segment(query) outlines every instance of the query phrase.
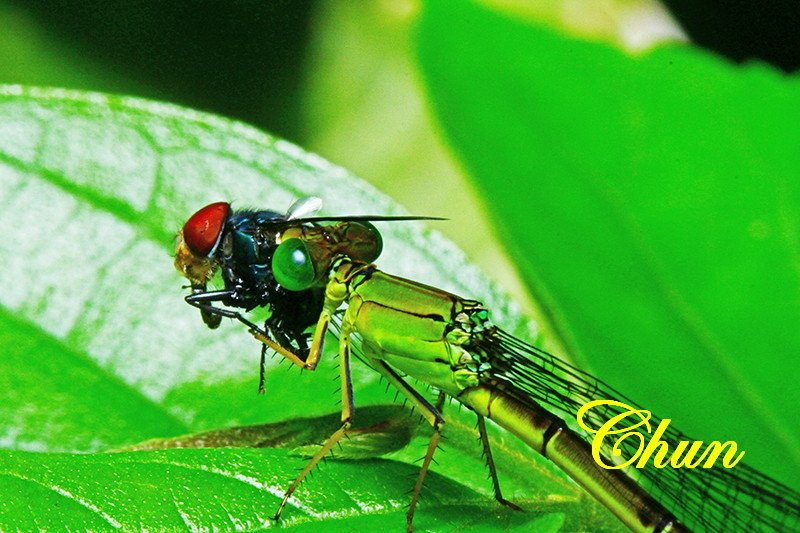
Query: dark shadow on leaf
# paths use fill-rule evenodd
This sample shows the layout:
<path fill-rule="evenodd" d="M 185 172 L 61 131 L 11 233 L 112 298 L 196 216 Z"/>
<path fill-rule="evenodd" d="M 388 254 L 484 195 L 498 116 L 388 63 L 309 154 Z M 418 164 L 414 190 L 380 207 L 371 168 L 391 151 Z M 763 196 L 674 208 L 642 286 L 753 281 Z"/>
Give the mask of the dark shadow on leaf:
<path fill-rule="evenodd" d="M 318 417 L 296 418 L 277 423 L 235 427 L 164 439 L 152 439 L 114 451 L 141 451 L 177 448 L 288 448 L 303 456 L 309 456 L 340 426 L 340 414 L 333 413 Z M 356 426 L 352 429 L 349 435 L 334 452 L 334 458 L 352 460 L 372 458 L 399 450 L 409 443 L 418 425 L 400 405 L 379 405 L 360 408 Z"/>

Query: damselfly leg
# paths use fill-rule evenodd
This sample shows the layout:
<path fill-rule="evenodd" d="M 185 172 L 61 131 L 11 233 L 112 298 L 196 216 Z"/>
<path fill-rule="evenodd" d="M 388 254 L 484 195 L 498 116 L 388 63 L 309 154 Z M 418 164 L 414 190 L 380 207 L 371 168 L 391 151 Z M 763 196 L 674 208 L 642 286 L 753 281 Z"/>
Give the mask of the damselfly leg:
<path fill-rule="evenodd" d="M 445 421 L 438 410 L 425 399 L 422 395 L 409 385 L 387 364 L 381 360 L 373 359 L 372 363 L 374 368 L 381 374 L 410 401 L 413 406 L 418 409 L 423 418 L 433 427 L 433 432 L 415 485 L 412 492 L 412 498 L 407 513 L 407 531 L 411 532 L 413 528 L 413 518 L 420 494 L 435 451 L 441 439 L 442 429 Z M 442 392 L 439 403 L 443 403 L 444 396 Z"/>
<path fill-rule="evenodd" d="M 501 504 L 518 511 L 523 510 L 517 505 L 503 497 L 495 465 L 492 454 L 489 440 L 485 423 L 485 418 L 481 415 L 476 413 L 478 429 L 483 450 L 483 455 L 490 473 L 490 476 L 492 481 L 495 498 Z"/>
<path fill-rule="evenodd" d="M 342 399 L 341 427 L 332 434 L 325 442 L 287 489 L 276 513 L 273 519 L 278 520 L 288 500 L 304 479 L 316 466 L 320 461 L 330 453 L 334 446 L 340 442 L 342 438 L 346 436 L 351 424 L 354 408 L 350 367 L 350 338 L 351 332 L 349 328 L 343 327 L 339 341 L 339 356 Z M 321 329 L 327 329 L 329 321 L 321 321 L 317 326 L 317 332 Z M 321 340 L 318 349 L 322 348 Z M 324 339 L 324 331 L 321 338 Z M 310 370 L 315 369 L 311 366 Z"/>

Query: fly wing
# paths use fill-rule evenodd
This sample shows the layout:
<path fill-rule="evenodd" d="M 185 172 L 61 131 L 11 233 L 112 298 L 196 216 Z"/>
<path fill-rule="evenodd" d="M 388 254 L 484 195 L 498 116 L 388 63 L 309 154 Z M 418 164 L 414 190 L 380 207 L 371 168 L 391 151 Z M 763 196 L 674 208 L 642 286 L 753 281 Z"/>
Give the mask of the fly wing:
<path fill-rule="evenodd" d="M 294 220 L 309 217 L 317 213 L 322 208 L 322 200 L 317 197 L 305 197 L 297 200 L 288 208 L 286 215 L 286 220 Z"/>
<path fill-rule="evenodd" d="M 322 209 L 323 201 L 317 197 L 305 197 L 297 200 L 289 207 L 285 216 L 280 218 L 279 223 L 290 223 L 327 222 L 350 221 L 365 221 L 369 222 L 392 221 L 438 220 L 445 220 L 439 217 L 418 216 L 366 215 L 351 215 L 326 217 L 322 216 L 314 216 Z"/>
<path fill-rule="evenodd" d="M 702 531 L 800 531 L 800 493 L 742 463 L 730 469 L 720 467 L 706 468 L 656 468 L 649 462 L 645 468 L 629 470 L 627 474 L 689 527 Z M 546 352 L 528 344 L 497 328 L 497 333 L 481 343 L 481 349 L 488 354 L 491 368 L 488 372 L 492 383 L 523 403 L 534 402 L 560 417 L 590 445 L 592 437 L 576 426 L 577 411 L 590 400 L 613 399 L 638 409 L 637 404 L 606 383 Z M 595 417 L 584 421 L 596 428 L 612 417 L 623 412 L 623 408 L 611 405 L 588 412 Z M 694 440 L 670 424 L 662 438 L 673 451 L 679 441 Z M 637 443 L 630 439 L 618 441 L 624 459 L 633 457 L 638 451 Z M 611 443 L 604 443 L 604 455 L 611 458 Z M 650 421 L 655 428 L 662 420 L 654 415 Z"/>

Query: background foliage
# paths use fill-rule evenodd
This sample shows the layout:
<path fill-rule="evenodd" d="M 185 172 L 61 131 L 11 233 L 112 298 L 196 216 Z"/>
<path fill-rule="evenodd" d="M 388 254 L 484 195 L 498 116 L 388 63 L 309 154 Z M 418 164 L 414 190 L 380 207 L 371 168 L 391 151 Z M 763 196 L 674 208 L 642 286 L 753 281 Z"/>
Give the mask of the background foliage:
<path fill-rule="evenodd" d="M 798 369 L 797 194 L 797 79 L 764 64 L 735 65 L 680 41 L 682 32 L 655 2 L 587 2 L 585 11 L 569 14 L 568 2 L 451 4 L 433 0 L 424 3 L 370 2 L 357 9 L 344 2 L 237 2 L 221 11 L 205 5 L 190 14 L 178 6 L 1 2 L 0 13 L 8 30 L 0 41 L 0 81 L 99 90 L 170 100 L 253 122 L 319 152 L 370 179 L 417 213 L 449 216 L 453 222 L 438 224 L 539 319 L 548 346 L 584 364 L 697 438 L 737 440 L 751 463 L 794 487 L 800 486 L 800 433 L 795 426 Z M 328 213 L 397 212 L 400 208 L 335 167 L 240 125 L 162 105 L 76 93 L 5 89 L 0 107 L 0 197 L 4 227 L 14 229 L 0 251 L 8 288 L 2 293 L 0 383 L 0 487 L 0 521 L 8 527 L 43 528 L 57 505 L 75 528 L 217 526 L 241 529 L 261 528 L 306 447 L 329 431 L 329 418 L 312 419 L 317 433 L 299 435 L 291 420 L 335 411 L 335 384 L 318 376 L 279 371 L 269 376 L 267 398 L 254 398 L 256 349 L 241 331 L 208 332 L 185 305 L 168 254 L 175 229 L 198 205 L 223 198 L 281 209 L 302 193 L 324 196 Z M 469 423 L 453 406 L 450 442 L 422 507 L 421 523 L 430 528 L 569 529 L 617 525 L 559 474 L 498 433 L 501 469 L 509 491 L 529 511 L 521 516 L 498 509 L 486 497 L 488 487 Z M 375 419 L 397 420 L 413 443 L 395 452 L 368 430 L 364 446 L 377 475 L 357 476 L 368 467 L 348 462 L 330 463 L 309 486 L 289 523 L 308 531 L 334 518 L 340 527 L 394 527 L 402 522 L 405 484 L 426 434 L 395 413 L 379 411 Z M 390 229 L 383 267 L 490 303 L 497 322 L 534 337 L 510 301 L 436 234 L 408 227 Z M 278 423 L 254 430 L 270 442 L 267 450 L 168 450 L 87 455 L 29 453 L 106 450 L 196 431 L 265 422 Z M 796 66 L 791 39 L 775 54 L 742 45 L 731 52 L 694 2 L 695 18 L 681 18 L 694 37 L 742 59 L 759 55 L 788 71 Z M 357 375 L 359 406 L 391 401 L 368 372 Z M 680 18 L 687 8 L 671 1 Z"/>

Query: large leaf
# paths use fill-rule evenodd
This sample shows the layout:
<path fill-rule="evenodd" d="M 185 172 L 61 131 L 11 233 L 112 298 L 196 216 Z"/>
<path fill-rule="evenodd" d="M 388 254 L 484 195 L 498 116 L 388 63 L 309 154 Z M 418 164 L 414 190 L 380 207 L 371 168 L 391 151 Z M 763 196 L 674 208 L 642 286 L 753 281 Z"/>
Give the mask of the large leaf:
<path fill-rule="evenodd" d="M 268 449 L 204 449 L 91 455 L 37 454 L 26 452 L 5 452 L 0 463 L 0 523 L 4 530 L 190 530 L 255 530 L 270 526 L 277 500 L 297 469 L 280 451 Z M 361 529 L 400 529 L 404 523 L 405 491 L 416 469 L 411 465 L 385 460 L 329 463 L 309 484 L 311 491 L 290 501 L 290 507 L 281 529 L 314 531 L 314 523 L 324 520 L 322 528 Z M 537 527 L 544 531 L 557 531 L 563 521 L 563 515 L 555 513 L 540 517 L 489 508 L 485 497 L 434 473 L 429 482 L 430 504 L 421 511 L 418 522 L 426 528 L 442 530 L 472 528 L 479 530 L 494 524 L 507 531 L 524 531 L 526 527 Z M 381 472 L 382 476 L 364 475 L 369 471 Z"/>
<path fill-rule="evenodd" d="M 304 460 L 276 441 L 286 426 L 258 442 L 270 449 L 131 451 L 119 454 L 69 454 L 124 448 L 146 439 L 159 439 L 216 428 L 310 417 L 336 410 L 336 366 L 328 357 L 315 374 L 270 367 L 265 397 L 256 397 L 258 346 L 242 327 L 227 322 L 217 331 L 208 330 L 182 298 L 186 293 L 169 257 L 175 232 L 190 213 L 208 202 L 227 198 L 235 204 L 285 209 L 296 197 L 311 194 L 324 198 L 327 214 L 397 214 L 405 212 L 375 190 L 315 156 L 238 123 L 160 103 L 95 94 L 5 86 L 0 95 L 0 222 L 5 230 L 0 246 L 5 284 L 0 294 L 0 447 L 0 530 L 48 528 L 63 524 L 72 529 L 194 529 L 251 529 L 265 526 L 288 479 Z M 471 420 L 450 406 L 445 448 L 420 508 L 420 525 L 440 530 L 467 527 L 529 530 L 535 524 L 554 530 L 565 520 L 572 530 L 596 523 L 619 525 L 554 468 L 502 432 L 495 431 L 495 451 L 508 495 L 521 502 L 527 513 L 504 511 L 493 503 Z M 330 461 L 317 480 L 301 488 L 286 519 L 307 531 L 325 527 L 329 518 L 342 528 L 401 528 L 413 468 L 408 464 L 424 453 L 425 429 L 408 447 L 386 459 L 359 464 Z M 416 223 L 383 225 L 385 269 L 486 301 L 498 322 L 524 335 L 529 328 L 514 306 L 447 241 Z M 391 399 L 368 369 L 353 365 L 357 406 Z M 307 422 L 330 434 L 330 418 Z"/>
<path fill-rule="evenodd" d="M 426 1 L 418 32 L 418 58 L 437 116 L 458 156 L 484 192 L 499 229 L 531 288 L 545 300 L 568 342 L 605 379 L 699 439 L 735 440 L 747 453 L 747 462 L 792 485 L 800 487 L 800 427 L 796 424 L 800 373 L 800 285 L 797 274 L 800 157 L 800 84 L 760 64 L 737 67 L 685 45 L 663 46 L 635 56 L 604 43 L 571 38 L 551 28 L 506 17 L 469 2 L 456 2 Z"/>

